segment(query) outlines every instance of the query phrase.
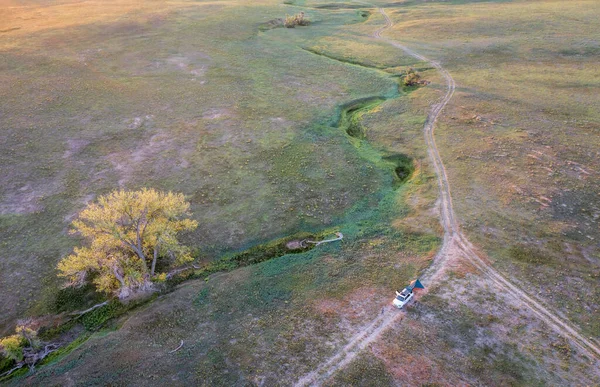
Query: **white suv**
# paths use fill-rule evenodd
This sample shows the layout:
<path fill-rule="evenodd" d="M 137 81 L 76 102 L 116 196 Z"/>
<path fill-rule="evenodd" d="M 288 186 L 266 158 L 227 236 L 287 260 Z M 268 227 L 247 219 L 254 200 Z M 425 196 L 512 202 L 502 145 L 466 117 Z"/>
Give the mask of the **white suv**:
<path fill-rule="evenodd" d="M 393 305 L 399 309 L 400 309 L 411 300 L 414 295 L 414 293 L 410 290 L 406 288 L 400 292 L 396 291 L 396 296 L 394 300 L 393 301 Z"/>

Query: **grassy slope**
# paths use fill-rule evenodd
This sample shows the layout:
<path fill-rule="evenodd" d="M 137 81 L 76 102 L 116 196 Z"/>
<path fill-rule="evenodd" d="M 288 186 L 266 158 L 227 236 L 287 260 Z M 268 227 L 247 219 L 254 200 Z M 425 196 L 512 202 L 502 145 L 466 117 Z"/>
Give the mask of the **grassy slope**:
<path fill-rule="evenodd" d="M 598 60 L 600 53 L 595 21 L 600 17 L 600 6 L 595 1 L 516 1 L 512 2 L 455 2 L 450 4 L 435 2 L 400 9 L 394 17 L 398 22 L 393 35 L 434 58 L 440 59 L 453 75 L 458 85 L 457 93 L 443 118 L 438 131 L 438 142 L 449 173 L 457 211 L 468 233 L 491 254 L 497 266 L 533 294 L 538 294 L 579 325 L 590 336 L 600 338 L 600 295 L 597 284 L 600 273 L 599 226 L 600 158 L 598 153 L 600 121 L 600 80 L 598 76 Z"/>

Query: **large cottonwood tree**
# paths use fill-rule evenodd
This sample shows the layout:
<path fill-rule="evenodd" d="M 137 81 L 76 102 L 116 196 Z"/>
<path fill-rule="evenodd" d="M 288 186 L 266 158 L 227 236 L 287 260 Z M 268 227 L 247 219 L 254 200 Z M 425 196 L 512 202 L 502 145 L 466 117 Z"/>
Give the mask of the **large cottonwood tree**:
<path fill-rule="evenodd" d="M 160 192 L 153 189 L 143 189 L 139 191 L 129 191 L 119 190 L 98 198 L 97 202 L 88 205 L 73 223 L 73 233 L 80 234 L 88 242 L 87 246 L 75 249 L 73 254 L 60 261 L 58 265 L 59 275 L 68 279 L 71 285 L 81 285 L 93 274 L 93 281 L 99 290 L 116 294 L 121 298 L 126 298 L 133 292 L 140 290 L 149 290 L 152 286 L 152 278 L 156 276 L 156 264 L 159 259 L 170 259 L 170 264 L 176 266 L 192 260 L 189 248 L 181 244 L 177 238 L 179 232 L 194 230 L 197 226 L 197 222 L 189 218 L 189 205 L 182 194 Z"/>

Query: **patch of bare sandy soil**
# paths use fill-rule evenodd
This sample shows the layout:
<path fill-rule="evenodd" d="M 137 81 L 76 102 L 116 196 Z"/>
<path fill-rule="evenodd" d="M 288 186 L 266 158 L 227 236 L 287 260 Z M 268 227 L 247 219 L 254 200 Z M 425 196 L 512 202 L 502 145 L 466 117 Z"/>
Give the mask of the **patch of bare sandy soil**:
<path fill-rule="evenodd" d="M 18 215 L 29 214 L 43 211 L 44 207 L 41 202 L 44 198 L 55 194 L 62 191 L 64 188 L 60 178 L 51 178 L 33 179 L 16 169 L 12 171 L 7 171 L 2 175 L 3 180 L 0 189 L 0 213 L 5 215 L 14 214 Z M 68 139 L 65 145 L 66 148 L 62 156 L 63 160 L 68 160 L 73 158 L 87 146 L 91 143 L 85 139 Z M 40 170 L 44 166 L 36 166 L 34 170 Z M 65 171 L 60 171 L 59 175 L 63 173 Z"/>
<path fill-rule="evenodd" d="M 232 112 L 228 109 L 220 108 L 212 108 L 207 110 L 202 114 L 202 118 L 208 120 L 214 120 L 228 118 L 232 116 Z"/>
<path fill-rule="evenodd" d="M 166 153 L 173 149 L 178 149 L 175 145 L 175 138 L 164 131 L 159 131 L 154 134 L 144 143 L 134 149 L 112 153 L 105 157 L 113 166 L 115 170 L 119 175 L 118 183 L 120 187 L 124 187 L 135 177 L 136 173 L 150 167 L 157 167 L 157 163 L 167 170 L 173 168 L 175 164 L 180 164 L 179 160 L 169 160 Z M 131 129 L 138 129 L 152 116 L 147 116 L 143 118 L 136 117 L 129 122 L 128 127 Z"/>
<path fill-rule="evenodd" d="M 356 289 L 346 297 L 342 299 L 322 299 L 315 301 L 313 308 L 318 315 L 323 316 L 327 319 L 331 319 L 337 321 L 338 328 L 347 335 L 351 335 L 362 330 L 365 326 L 365 322 L 370 320 L 370 316 L 377 315 L 380 310 L 383 312 L 388 306 L 388 302 L 382 302 L 380 294 L 385 294 L 386 289 L 369 287 Z"/>
<path fill-rule="evenodd" d="M 0 202 L 0 214 L 24 214 L 37 212 L 42 210 L 43 206 L 38 202 L 42 197 L 41 192 L 36 192 L 30 184 L 26 184 L 9 192 L 5 192 Z"/>
<path fill-rule="evenodd" d="M 211 65 L 210 56 L 202 52 L 199 51 L 195 52 L 187 52 L 184 54 L 175 54 L 162 58 L 156 58 L 134 68 L 129 66 L 127 62 L 123 63 L 123 69 L 137 76 L 143 75 L 172 74 L 177 74 L 188 77 L 190 81 L 198 81 L 203 85 L 206 81 L 205 76 Z M 130 56 L 132 64 L 139 62 L 138 53 L 125 54 L 126 59 Z"/>
<path fill-rule="evenodd" d="M 83 139 L 67 139 L 67 148 L 64 153 L 63 155 L 63 159 L 67 159 L 72 157 L 79 153 L 82 150 L 88 145 L 91 143 L 89 140 Z"/>

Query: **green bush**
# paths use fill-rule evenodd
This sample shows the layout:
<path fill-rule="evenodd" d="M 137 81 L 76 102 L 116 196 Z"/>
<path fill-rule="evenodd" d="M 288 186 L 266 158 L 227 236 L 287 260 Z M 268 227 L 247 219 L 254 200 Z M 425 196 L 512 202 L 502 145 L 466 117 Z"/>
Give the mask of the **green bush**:
<path fill-rule="evenodd" d="M 107 321 L 113 318 L 118 316 L 128 309 L 125 305 L 121 304 L 118 300 L 111 300 L 109 303 L 90 312 L 84 315 L 80 320 L 83 326 L 88 330 L 94 330 L 98 328 Z"/>
<path fill-rule="evenodd" d="M 77 321 L 71 320 L 64 323 L 61 323 L 57 325 L 49 327 L 41 327 L 38 333 L 39 338 L 44 341 L 50 341 L 55 338 L 71 329 L 76 325 Z"/>
<path fill-rule="evenodd" d="M 95 288 L 91 283 L 80 287 L 67 287 L 60 290 L 57 294 L 54 304 L 55 311 L 59 313 L 67 311 L 67 312 L 85 308 L 98 303 L 102 301 L 103 294 L 96 292 Z"/>
<path fill-rule="evenodd" d="M 17 334 L 9 336 L 0 339 L 0 349 L 3 355 L 8 358 L 18 362 L 23 359 L 23 349 L 26 344 L 26 340 L 20 335 Z"/>
<path fill-rule="evenodd" d="M 415 169 L 413 159 L 406 155 L 398 153 L 393 155 L 383 157 L 384 160 L 392 163 L 394 168 L 394 172 L 400 183 L 403 183 L 411 177 Z"/>
<path fill-rule="evenodd" d="M 539 250 L 535 248 L 525 245 L 513 245 L 507 250 L 511 258 L 516 261 L 528 264 L 537 265 L 551 265 L 554 263 L 553 258 Z"/>

